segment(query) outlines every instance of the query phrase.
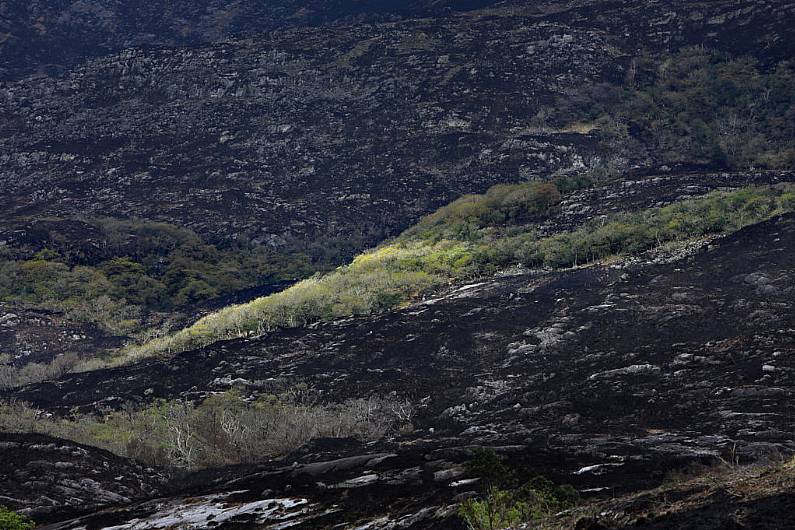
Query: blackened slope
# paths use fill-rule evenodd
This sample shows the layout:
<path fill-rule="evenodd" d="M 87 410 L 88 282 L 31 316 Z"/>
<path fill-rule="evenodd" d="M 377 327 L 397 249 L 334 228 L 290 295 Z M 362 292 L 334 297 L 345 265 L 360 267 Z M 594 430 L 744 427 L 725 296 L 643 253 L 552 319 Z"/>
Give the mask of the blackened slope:
<path fill-rule="evenodd" d="M 763 62 L 789 60 L 795 52 L 795 46 L 792 41 L 792 28 L 785 29 L 783 25 L 795 15 L 795 4 L 787 0 L 741 0 L 733 2 L 703 2 L 687 0 L 650 1 L 614 0 L 587 0 L 569 3 L 567 8 L 550 14 L 551 18 L 563 21 L 575 27 L 589 28 L 598 27 L 614 35 L 623 35 L 638 45 L 673 51 L 685 46 L 702 46 L 719 49 L 736 54 L 751 54 Z M 521 6 L 527 4 L 522 0 L 507 3 Z"/>
<path fill-rule="evenodd" d="M 190 514 L 198 527 L 221 524 L 220 528 L 262 528 L 281 520 L 291 528 L 306 530 L 349 528 L 389 529 L 393 528 L 462 530 L 466 527 L 456 516 L 456 496 L 469 496 L 480 485 L 468 475 L 465 466 L 480 447 L 454 444 L 463 440 L 447 439 L 441 443 L 423 440 L 377 447 L 351 447 L 351 451 L 322 456 L 320 444 L 307 454 L 258 466 L 248 466 L 190 474 L 178 481 L 182 491 L 169 498 L 143 502 L 48 526 L 48 530 L 102 528 L 135 521 L 137 530 L 162 528 L 167 520 L 176 521 Z M 620 493 L 628 483 L 654 485 L 659 481 L 647 478 L 667 466 L 678 464 L 668 455 L 656 454 L 626 465 L 620 473 L 608 478 L 571 475 L 584 465 L 593 463 L 593 455 L 567 455 L 551 450 L 514 445 L 497 448 L 512 466 L 521 466 L 522 470 L 546 475 L 560 481 L 574 482 L 581 487 L 611 485 Z M 290 508 L 271 511 L 256 510 L 257 506 L 277 506 L 288 498 L 295 505 Z M 233 518 L 227 514 L 240 514 Z"/>
<path fill-rule="evenodd" d="M 35 72 L 56 73 L 89 59 L 133 46 L 193 45 L 219 41 L 236 35 L 264 32 L 284 27 L 313 26 L 330 23 L 363 23 L 410 17 L 444 17 L 460 12 L 492 6 L 542 16 L 552 16 L 583 26 L 607 28 L 615 34 L 625 34 L 640 42 L 649 42 L 672 49 L 688 44 L 729 47 L 737 51 L 763 52 L 767 57 L 779 59 L 791 57 L 791 40 L 780 33 L 779 23 L 792 15 L 793 4 L 782 0 L 727 2 L 662 1 L 648 0 L 641 2 L 603 0 L 577 1 L 555 0 L 547 2 L 480 0 L 334 0 L 280 0 L 276 2 L 200 0 L 156 0 L 144 4 L 130 0 L 8 0 L 0 4 L 0 78 L 14 78 Z M 726 24 L 734 29 L 730 32 L 721 31 Z"/>
<path fill-rule="evenodd" d="M 164 485 L 164 478 L 150 470 L 144 470 L 140 465 L 102 450 L 43 435 L 0 433 L 0 497 L 2 504 L 11 509 L 27 513 L 39 523 L 46 522 L 57 513 L 59 518 L 71 514 L 85 513 L 105 506 L 123 504 L 140 498 L 156 496 Z"/>
<path fill-rule="evenodd" d="M 71 377 L 55 384 L 27 388 L 21 397 L 55 411 L 61 406 L 88 405 L 96 397 L 118 395 L 111 403 L 139 397 L 151 386 L 154 396 L 199 398 L 209 390 L 223 390 L 232 378 L 256 393 L 259 381 L 270 377 L 309 381 L 331 400 L 391 392 L 412 397 L 420 406 L 416 430 L 400 438 L 365 447 L 343 442 L 314 444 L 282 460 L 258 466 L 201 472 L 179 482 L 184 494 L 164 503 L 150 502 L 58 526 L 72 528 L 142 519 L 154 526 L 162 515 L 202 509 L 220 502 L 224 509 L 250 508 L 263 499 L 293 497 L 306 502 L 303 521 L 294 513 L 296 528 L 320 528 L 371 523 L 378 529 L 398 520 L 410 528 L 460 528 L 453 517 L 456 495 L 477 486 L 457 484 L 475 445 L 498 446 L 511 467 L 530 475 L 540 473 L 581 488 L 605 488 L 618 493 L 659 485 L 667 472 L 693 463 L 708 464 L 723 458 L 751 459 L 793 451 L 793 326 L 795 214 L 754 225 L 674 262 L 644 262 L 547 274 L 517 276 L 484 282 L 394 314 L 278 333 L 259 341 L 236 341 L 138 366 Z M 649 506 L 642 498 L 614 504 L 629 511 L 628 521 L 652 528 L 673 528 L 695 519 L 707 529 L 725 528 L 720 511 L 732 502 L 744 504 L 749 521 L 770 524 L 787 520 L 772 511 L 771 502 L 791 503 L 791 498 L 760 483 L 755 492 L 732 492 L 730 499 L 715 491 L 651 522 L 630 515 Z M 246 529 L 272 521 L 253 517 L 234 521 Z M 65 393 L 63 403 L 51 400 L 56 388 Z"/>
<path fill-rule="evenodd" d="M 695 528 L 706 530 L 750 528 L 783 529 L 795 528 L 795 468 L 791 464 L 766 466 L 754 468 L 719 468 L 702 477 L 673 480 L 657 489 L 588 505 L 561 518 L 560 528 L 572 527 L 588 530 L 601 530 L 625 528 L 648 530 L 678 530 L 684 528 Z"/>
<path fill-rule="evenodd" d="M 500 17 L 493 19 L 434 19 L 388 24 L 292 30 L 195 49 L 132 50 L 88 63 L 59 79 L 35 78 L 0 86 L 10 118 L 0 136 L 0 146 L 6 153 L 0 182 L 8 192 L 4 217 L 95 215 L 137 217 L 167 221 L 227 241 L 241 235 L 280 247 L 293 240 L 337 244 L 349 255 L 375 243 L 463 193 L 484 190 L 493 184 L 580 166 L 597 149 L 593 137 L 575 134 L 531 134 L 526 127 L 550 95 L 585 82 L 623 77 L 623 59 L 613 57 L 606 45 L 607 37 L 597 31 L 576 31 L 562 25 L 534 25 L 534 17 Z M 537 42 L 540 46 L 530 54 L 527 47 Z"/>
<path fill-rule="evenodd" d="M 635 445 L 670 443 L 717 450 L 733 440 L 745 457 L 776 448 L 792 451 L 792 383 L 793 315 L 791 311 L 795 238 L 795 217 L 790 215 L 742 230 L 681 261 L 662 264 L 643 263 L 492 280 L 410 308 L 378 317 L 279 332 L 261 340 L 228 342 L 163 361 L 148 361 L 139 365 L 68 376 L 58 382 L 27 387 L 18 393 L 19 398 L 50 410 L 122 403 L 130 399 L 183 396 L 197 398 L 243 377 L 256 392 L 256 381 L 275 377 L 310 381 L 334 400 L 393 391 L 425 402 L 418 423 L 452 434 L 499 440 L 565 436 L 567 446 L 600 444 L 627 437 Z M 610 435 L 602 442 L 595 441 L 601 434 Z"/>
<path fill-rule="evenodd" d="M 0 3 L 0 79 L 38 72 L 55 72 L 78 64 L 84 60 L 133 46 L 194 45 L 220 40 L 240 33 L 263 32 L 286 26 L 309 26 L 338 21 L 373 21 L 408 16 L 428 16 L 445 14 L 454 10 L 468 10 L 492 4 L 497 0 L 436 1 L 426 0 L 374 0 L 368 1 L 346 0 L 289 0 L 267 1 L 245 0 L 233 2 L 214 0 L 156 0 L 143 3 L 135 0 L 9 0 Z"/>
<path fill-rule="evenodd" d="M 293 28 L 192 48 L 135 49 L 95 59 L 56 78 L 31 78 L 0 86 L 0 149 L 4 154 L 0 182 L 7 194 L 5 217 L 95 215 L 138 217 L 167 221 L 227 240 L 242 236 L 282 248 L 294 240 L 327 248 L 337 241 L 343 258 L 411 224 L 418 217 L 464 193 L 484 191 L 491 184 L 549 175 L 559 169 L 582 168 L 601 154 L 592 135 L 544 133 L 534 118 L 559 96 L 599 82 L 623 83 L 642 45 L 657 53 L 701 43 L 730 52 L 752 52 L 764 62 L 792 55 L 792 4 L 784 2 L 596 2 L 485 10 L 447 17 L 364 24 Z M 754 40 L 736 38 L 753 32 Z"/>
<path fill-rule="evenodd" d="M 38 309 L 4 302 L 0 302 L 0 351 L 12 354 L 8 364 L 20 366 L 30 363 L 48 363 L 61 354 L 78 353 L 85 357 L 121 347 L 124 339 L 110 336 L 95 326 L 70 319 L 68 315 L 61 311 Z"/>

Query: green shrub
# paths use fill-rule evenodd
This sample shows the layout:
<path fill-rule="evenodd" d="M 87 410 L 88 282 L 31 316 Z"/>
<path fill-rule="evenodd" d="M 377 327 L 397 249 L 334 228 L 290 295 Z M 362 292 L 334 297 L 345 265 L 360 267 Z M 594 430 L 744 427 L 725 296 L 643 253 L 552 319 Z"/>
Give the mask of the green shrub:
<path fill-rule="evenodd" d="M 296 385 L 273 394 L 261 395 L 253 402 L 234 390 L 212 396 L 198 405 L 183 400 L 161 401 L 141 409 L 126 406 L 120 411 L 108 412 L 102 417 L 78 414 L 70 418 L 43 417 L 41 413 L 21 403 L 0 403 L 0 432 L 36 432 L 51 435 L 102 448 L 152 466 L 176 469 L 193 469 L 243 463 L 254 463 L 286 454 L 299 448 L 315 438 L 343 438 L 354 437 L 364 441 L 376 440 L 399 429 L 410 427 L 413 410 L 411 403 L 390 398 L 351 399 L 341 403 L 320 403 L 317 395 Z"/>
<path fill-rule="evenodd" d="M 503 239 L 497 249 L 485 249 L 485 256 L 480 256 L 481 260 L 487 259 L 501 248 L 514 248 L 514 260 L 527 266 L 543 266 L 557 268 L 580 265 L 611 256 L 625 254 L 636 254 L 670 241 L 686 240 L 712 234 L 731 232 L 779 213 L 794 210 L 785 187 L 780 189 L 753 187 L 730 192 L 716 192 L 701 198 L 685 201 L 661 208 L 651 209 L 641 213 L 617 215 L 610 221 L 594 223 L 577 230 L 560 234 L 541 240 L 518 236 Z M 503 263 L 510 258 L 500 257 Z"/>
<path fill-rule="evenodd" d="M 589 175 L 582 173 L 575 174 L 567 175 L 557 177 L 552 181 L 561 194 L 566 194 L 575 191 L 588 188 L 593 186 L 593 180 Z"/>
<path fill-rule="evenodd" d="M 694 46 L 668 56 L 642 55 L 636 58 L 636 77 L 630 82 L 617 85 L 605 84 L 583 85 L 576 94 L 568 94 L 555 103 L 552 119 L 562 123 L 595 122 L 608 159 L 639 158 L 648 153 L 660 163 L 707 163 L 739 168 L 757 167 L 792 168 L 795 164 L 795 69 L 790 61 L 764 67 L 751 57 L 732 57 L 719 52 Z M 604 161 L 595 172 L 599 176 L 621 177 L 609 161 Z"/>
<path fill-rule="evenodd" d="M 0 390 L 18 387 L 28 384 L 57 378 L 78 366 L 80 361 L 79 356 L 73 353 L 69 353 L 58 356 L 49 363 L 29 363 L 19 367 L 9 363 L 6 364 L 5 360 L 0 355 Z"/>
<path fill-rule="evenodd" d="M 489 486 L 501 484 L 508 476 L 509 472 L 508 468 L 504 465 L 504 459 L 491 448 L 480 448 L 475 451 L 474 457 L 466 463 L 465 468 L 468 475 L 479 478 L 485 482 Z"/>
<path fill-rule="evenodd" d="M 28 518 L 0 506 L 0 530 L 32 530 L 35 526 L 34 522 Z"/>
<path fill-rule="evenodd" d="M 465 500 L 459 507 L 459 515 L 470 530 L 501 530 L 525 523 L 529 523 L 574 506 L 579 502 L 579 496 L 576 490 L 570 485 L 557 486 L 543 477 L 536 477 L 517 490 L 503 490 L 491 485 L 483 497 Z"/>
<path fill-rule="evenodd" d="M 62 311 L 77 320 L 94 323 L 108 333 L 130 336 L 144 332 L 144 328 L 158 325 L 157 312 L 171 312 L 249 287 L 305 275 L 309 267 L 305 256 L 287 249 L 280 253 L 242 242 L 233 247 L 222 249 L 206 243 L 193 232 L 162 223 L 100 219 L 83 221 L 96 229 L 103 238 L 102 245 L 90 259 L 83 254 L 79 242 L 68 242 L 57 231 L 58 224 L 55 220 L 48 239 L 39 249 L 3 247 L 0 257 L 0 301 L 19 303 L 34 307 Z"/>
<path fill-rule="evenodd" d="M 472 530 L 503 530 L 527 521 L 530 508 L 525 502 L 516 499 L 512 493 L 496 488 L 490 488 L 486 496 L 482 499 L 467 499 L 459 506 L 459 515 L 464 521 L 468 528 Z"/>
<path fill-rule="evenodd" d="M 526 221 L 536 215 L 544 214 L 560 202 L 560 192 L 553 182 L 535 182 L 516 184 L 499 184 L 492 187 L 483 195 L 467 195 L 425 217 L 401 236 L 404 241 L 417 238 L 436 241 L 447 239 L 466 241 L 472 241 L 480 238 L 479 230 L 485 227 L 516 224 Z"/>
<path fill-rule="evenodd" d="M 534 520 L 575 506 L 580 500 L 580 496 L 577 490 L 569 484 L 557 485 L 545 477 L 537 476 L 525 483 L 516 493 L 517 498 L 521 499 L 530 506 L 530 518 Z"/>
<path fill-rule="evenodd" d="M 781 208 L 784 210 L 795 210 L 795 192 L 789 192 L 783 194 L 781 198 Z"/>

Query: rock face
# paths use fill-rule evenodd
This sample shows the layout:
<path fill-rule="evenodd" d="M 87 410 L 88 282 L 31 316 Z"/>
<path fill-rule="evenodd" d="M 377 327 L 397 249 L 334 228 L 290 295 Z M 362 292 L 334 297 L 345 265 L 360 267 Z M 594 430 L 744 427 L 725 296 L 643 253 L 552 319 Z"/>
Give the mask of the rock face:
<path fill-rule="evenodd" d="M 121 340 L 108 336 L 94 326 L 70 320 L 67 316 L 59 312 L 31 309 L 0 302 L 0 353 L 7 354 L 9 363 L 19 366 L 33 362 L 50 362 L 59 355 L 79 352 L 85 355 L 120 346 Z"/>
<path fill-rule="evenodd" d="M 573 484 L 583 491 L 609 487 L 618 492 L 657 485 L 665 472 L 691 464 L 733 460 L 744 462 L 795 452 L 793 393 L 793 259 L 795 248 L 795 215 L 786 215 L 673 255 L 654 254 L 615 264 L 554 273 L 517 274 L 466 286 L 395 313 L 277 332 L 262 339 L 233 341 L 134 366 L 68 376 L 57 382 L 26 387 L 16 394 L 19 398 L 55 412 L 174 397 L 201 399 L 232 381 L 257 395 L 264 380 L 306 381 L 331 401 L 370 395 L 375 391 L 410 398 L 419 405 L 412 433 L 364 447 L 354 444 L 316 445 L 280 461 L 247 468 L 199 473 L 180 483 L 167 512 L 214 513 L 243 525 L 274 524 L 273 513 L 294 520 L 299 528 L 330 528 L 338 524 L 422 528 L 455 528 L 454 505 L 473 486 L 463 467 L 477 446 L 497 447 L 511 466 Z M 87 521 L 149 521 L 141 528 L 154 527 L 164 515 L 162 504 L 146 503 L 92 517 Z M 187 498 L 187 493 L 208 495 L 201 499 Z M 288 505 L 266 516 L 264 510 Z M 64 526 L 83 526 L 85 519 Z"/>
<path fill-rule="evenodd" d="M 132 462 L 102 450 L 42 435 L 0 433 L 0 502 L 9 508 L 34 517 L 37 522 L 44 522 L 57 513 L 59 518 L 68 513 L 76 514 L 88 512 L 101 506 L 123 504 L 139 498 L 156 496 L 165 483 L 163 477 Z"/>

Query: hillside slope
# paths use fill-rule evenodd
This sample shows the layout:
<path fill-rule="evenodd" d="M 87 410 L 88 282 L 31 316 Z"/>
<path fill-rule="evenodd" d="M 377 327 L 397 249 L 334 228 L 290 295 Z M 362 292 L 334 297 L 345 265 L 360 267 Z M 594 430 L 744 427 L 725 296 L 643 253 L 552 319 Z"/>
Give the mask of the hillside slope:
<path fill-rule="evenodd" d="M 39 522 L 69 514 L 75 515 L 90 512 L 104 506 L 129 502 L 158 495 L 165 484 L 165 478 L 152 470 L 104 451 L 43 435 L 0 433 L 0 498 L 5 506 L 18 510 L 25 510 Z"/>
<path fill-rule="evenodd" d="M 464 0 L 302 0 L 258 1 L 0 0 L 0 517 L 54 529 L 291 528 L 340 530 L 701 528 L 708 530 L 795 527 L 795 404 L 795 3 L 783 0 Z"/>
<path fill-rule="evenodd" d="M 259 2 L 247 0 L 233 2 L 170 0 L 158 0 L 142 4 L 128 0 L 93 0 L 89 2 L 76 0 L 38 1 L 6 0 L 0 4 L 0 78 L 35 73 L 57 73 L 93 57 L 136 46 L 194 45 L 222 40 L 242 33 L 259 33 L 286 26 L 309 26 L 338 21 L 375 21 L 406 16 L 434 15 L 455 9 L 471 9 L 491 4 L 497 0 L 469 0 L 465 2 L 451 2 L 378 0 L 365 2 L 341 0 L 331 2 L 284 0 L 277 2 Z"/>
<path fill-rule="evenodd" d="M 498 447 L 508 465 L 528 476 L 538 473 L 583 490 L 627 492 L 658 485 L 665 473 L 695 464 L 713 464 L 723 460 L 745 463 L 795 452 L 792 402 L 793 302 L 792 255 L 795 244 L 795 217 L 791 214 L 751 226 L 732 235 L 668 252 L 659 250 L 638 258 L 560 272 L 535 272 L 498 277 L 460 288 L 443 296 L 387 314 L 276 332 L 262 339 L 225 342 L 163 360 L 148 360 L 136 365 L 67 376 L 57 381 L 23 388 L 15 396 L 45 410 L 65 415 L 74 410 L 93 411 L 161 398 L 199 400 L 233 386 L 244 396 L 266 395 L 280 385 L 306 384 L 330 403 L 379 394 L 409 400 L 416 405 L 412 431 L 363 446 L 354 441 L 315 445 L 262 466 L 199 473 L 174 485 L 185 494 L 207 493 L 205 500 L 174 498 L 171 509 L 152 503 L 133 506 L 111 516 L 119 522 L 191 510 L 204 514 L 204 503 L 253 508 L 260 502 L 301 501 L 301 512 L 278 512 L 306 528 L 332 528 L 334 524 L 388 526 L 388 521 L 411 521 L 410 528 L 457 528 L 455 498 L 472 487 L 465 464 L 478 446 Z M 351 458 L 347 464 L 331 463 L 315 468 L 315 462 Z M 271 519 L 241 518 L 250 525 Z M 266 482 L 270 491 L 258 493 Z"/>
<path fill-rule="evenodd" d="M 194 48 L 132 49 L 95 59 L 56 77 L 33 77 L 0 85 L 2 166 L 0 182 L 9 195 L 3 218 L 82 215 L 143 218 L 169 222 L 223 242 L 243 237 L 288 250 L 291 242 L 328 247 L 332 258 L 343 259 L 410 225 L 413 220 L 464 193 L 482 191 L 492 184 L 546 176 L 557 170 L 583 170 L 605 157 L 591 135 L 555 131 L 577 118 L 577 113 L 558 112 L 559 98 L 570 102 L 590 95 L 577 93 L 584 87 L 604 83 L 622 86 L 630 72 L 646 75 L 635 63 L 644 53 L 662 57 L 689 45 L 703 45 L 736 55 L 749 53 L 766 63 L 790 56 L 792 6 L 788 3 L 685 2 L 593 3 L 542 10 L 532 6 L 397 22 L 281 30 Z M 661 153 L 638 151 L 628 163 L 655 164 Z"/>
<path fill-rule="evenodd" d="M 464 194 L 483 192 L 494 184 L 586 174 L 601 182 L 655 172 L 714 169 L 790 169 L 795 162 L 795 69 L 785 60 L 792 56 L 791 2 L 605 2 L 325 2 L 147 3 L 96 1 L 0 2 L 0 56 L 36 70 L 46 54 L 65 66 L 47 74 L 10 76 L 0 84 L 0 174 L 4 207 L 0 211 L 0 267 L 7 279 L 0 292 L 10 315 L 41 311 L 58 316 L 52 334 L 20 327 L 17 337 L 65 336 L 78 327 L 92 336 L 78 356 L 91 359 L 101 352 L 90 345 L 141 343 L 179 327 L 225 302 L 244 301 L 316 272 L 334 268 Z M 192 232 L 199 249 L 163 247 L 162 240 L 179 231 Z M 54 289 L 43 279 L 56 270 L 70 279 L 67 288 Z M 109 218 L 132 226 L 127 233 L 101 234 Z M 39 245 L 34 252 L 18 252 L 17 243 L 33 237 Z M 2 351 L 17 361 L 53 358 Z M 84 229 L 91 244 L 78 240 Z"/>

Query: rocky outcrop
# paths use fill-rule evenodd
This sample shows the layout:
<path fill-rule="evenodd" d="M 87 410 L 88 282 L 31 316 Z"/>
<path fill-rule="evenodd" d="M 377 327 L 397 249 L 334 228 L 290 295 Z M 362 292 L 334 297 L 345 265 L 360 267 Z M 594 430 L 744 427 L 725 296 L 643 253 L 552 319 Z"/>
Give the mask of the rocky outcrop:
<path fill-rule="evenodd" d="M 38 522 L 45 522 L 56 514 L 61 518 L 66 514 L 77 514 L 89 512 L 103 506 L 123 504 L 139 498 L 156 496 L 164 485 L 164 477 L 127 460 L 102 450 L 43 435 L 0 433 L 0 504 L 33 517 Z"/>
<path fill-rule="evenodd" d="M 95 326 L 71 320 L 61 312 L 42 310 L 6 303 L 0 303 L 0 353 L 7 356 L 6 363 L 20 366 L 33 362 L 48 363 L 60 355 L 69 354 L 87 356 L 121 346 L 121 339 L 108 336 Z"/>

